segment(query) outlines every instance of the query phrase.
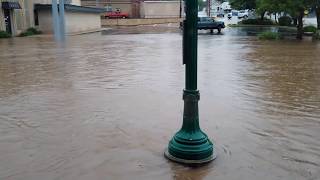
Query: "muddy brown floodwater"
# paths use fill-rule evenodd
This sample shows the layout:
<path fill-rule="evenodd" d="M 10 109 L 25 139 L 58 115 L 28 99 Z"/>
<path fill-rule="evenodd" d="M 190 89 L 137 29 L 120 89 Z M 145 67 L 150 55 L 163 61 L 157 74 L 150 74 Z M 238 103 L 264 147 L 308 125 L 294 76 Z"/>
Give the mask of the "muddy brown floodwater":
<path fill-rule="evenodd" d="M 184 70 L 181 57 L 181 35 L 178 30 L 171 33 L 167 31 L 131 34 L 110 32 L 68 37 L 66 45 L 57 45 L 48 37 L 17 38 L 0 41 L 0 180 L 139 180 L 143 179 L 164 180 L 170 179 L 215 180 L 320 180 L 320 42 L 288 40 L 273 41 L 260 41 L 235 29 L 226 29 L 223 35 L 211 35 L 200 32 L 199 39 L 199 88 L 201 93 L 200 110 L 200 120 L 202 129 L 216 142 L 218 157 L 214 162 L 204 167 L 192 168 L 183 166 L 170 162 L 164 158 L 163 154 L 168 142 L 181 125 L 183 108 L 182 91 L 184 84 Z"/>

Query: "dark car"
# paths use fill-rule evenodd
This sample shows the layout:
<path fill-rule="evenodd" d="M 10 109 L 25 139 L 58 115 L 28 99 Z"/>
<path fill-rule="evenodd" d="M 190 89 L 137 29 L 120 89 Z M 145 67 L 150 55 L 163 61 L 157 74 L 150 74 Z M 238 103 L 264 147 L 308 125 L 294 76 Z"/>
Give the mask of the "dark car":
<path fill-rule="evenodd" d="M 223 28 L 225 28 L 225 26 L 224 22 L 220 21 L 217 21 L 209 17 L 199 17 L 198 20 L 198 29 L 201 30 L 211 30 L 211 32 L 215 29 L 217 29 L 219 33 L 220 33 Z"/>

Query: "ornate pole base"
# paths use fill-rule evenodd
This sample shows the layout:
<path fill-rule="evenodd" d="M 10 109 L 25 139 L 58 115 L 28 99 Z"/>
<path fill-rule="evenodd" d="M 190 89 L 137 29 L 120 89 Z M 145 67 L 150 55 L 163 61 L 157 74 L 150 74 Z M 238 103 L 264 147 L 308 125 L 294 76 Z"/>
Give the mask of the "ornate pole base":
<path fill-rule="evenodd" d="M 206 134 L 202 132 L 199 126 L 198 107 L 198 102 L 200 98 L 199 91 L 189 90 L 184 90 L 184 96 L 183 94 L 184 104 L 184 115 L 182 128 L 175 135 L 169 143 L 168 149 L 165 152 L 165 157 L 171 160 L 179 163 L 188 164 L 201 164 L 210 162 L 216 158 L 216 153 L 215 148 L 212 142 L 208 138 Z"/>

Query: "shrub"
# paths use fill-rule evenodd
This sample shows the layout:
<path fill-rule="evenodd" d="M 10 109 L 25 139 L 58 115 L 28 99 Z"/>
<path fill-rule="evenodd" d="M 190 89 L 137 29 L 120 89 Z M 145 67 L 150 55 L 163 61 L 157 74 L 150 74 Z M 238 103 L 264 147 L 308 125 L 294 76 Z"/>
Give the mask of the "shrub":
<path fill-rule="evenodd" d="M 252 25 L 272 25 L 274 24 L 272 20 L 268 19 L 262 19 L 264 20 L 258 19 L 246 19 L 241 21 L 240 20 L 239 24 Z"/>
<path fill-rule="evenodd" d="M 305 32 L 309 32 L 316 33 L 317 32 L 317 28 L 313 26 L 307 26 L 303 28 L 304 33 Z"/>
<path fill-rule="evenodd" d="M 288 16 L 283 16 L 279 18 L 278 21 L 280 26 L 291 26 L 292 24 L 292 18 Z"/>
<path fill-rule="evenodd" d="M 29 36 L 33 35 L 42 34 L 42 32 L 34 28 L 28 28 L 27 30 L 23 32 L 19 35 L 20 37 Z"/>
<path fill-rule="evenodd" d="M 258 33 L 258 38 L 262 40 L 276 40 L 281 39 L 281 35 L 280 37 L 279 33 L 275 32 L 263 32 L 259 34 Z"/>
<path fill-rule="evenodd" d="M 320 40 L 320 31 L 315 31 L 317 32 L 313 34 L 313 39 L 318 40 Z"/>
<path fill-rule="evenodd" d="M 5 31 L 0 31 L 0 38 L 9 38 L 12 36 L 10 34 Z"/>

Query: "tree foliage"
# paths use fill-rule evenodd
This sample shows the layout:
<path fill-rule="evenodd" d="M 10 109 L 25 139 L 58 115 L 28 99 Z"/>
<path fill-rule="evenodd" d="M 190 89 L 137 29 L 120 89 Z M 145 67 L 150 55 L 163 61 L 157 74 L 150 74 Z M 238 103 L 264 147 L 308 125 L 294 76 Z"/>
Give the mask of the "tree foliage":
<path fill-rule="evenodd" d="M 293 19 L 296 19 L 297 25 L 297 29 L 298 33 L 297 38 L 302 38 L 303 28 L 303 22 L 304 12 L 305 10 L 309 10 L 311 8 L 316 9 L 316 12 L 318 21 L 318 27 L 320 30 L 320 0 L 230 0 L 231 5 L 235 9 L 255 9 L 257 13 L 261 15 L 261 19 L 263 19 L 266 12 L 273 14 L 282 13 L 290 15 Z"/>
<path fill-rule="evenodd" d="M 256 7 L 256 0 L 231 0 L 229 1 L 231 5 L 234 9 L 255 9 Z"/>
<path fill-rule="evenodd" d="M 207 5 L 207 1 L 202 0 L 198 0 L 198 6 L 200 11 L 204 9 Z"/>

